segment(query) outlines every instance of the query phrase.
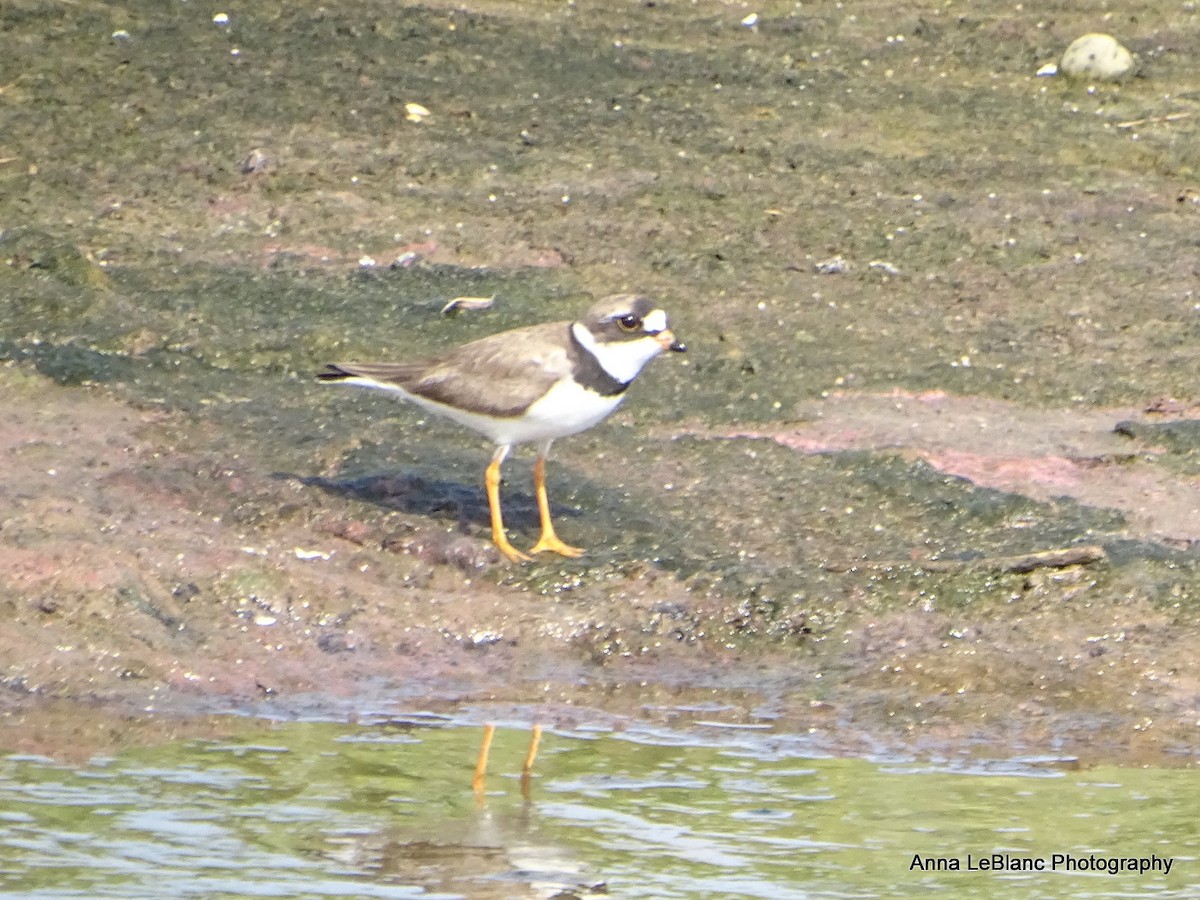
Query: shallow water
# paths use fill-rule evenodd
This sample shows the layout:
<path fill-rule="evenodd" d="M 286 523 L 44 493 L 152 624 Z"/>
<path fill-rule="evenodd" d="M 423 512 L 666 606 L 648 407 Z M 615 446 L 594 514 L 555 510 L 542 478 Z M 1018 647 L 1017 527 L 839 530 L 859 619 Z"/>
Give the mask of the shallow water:
<path fill-rule="evenodd" d="M 475 796 L 469 784 L 482 730 L 451 717 L 420 715 L 366 724 L 286 723 L 234 740 L 190 740 L 98 758 L 76 767 L 38 756 L 11 755 L 0 761 L 0 896 L 37 898 L 426 897 L 542 897 L 602 894 L 624 897 L 862 897 L 913 896 L 1188 897 L 1197 881 L 1196 782 L 1190 771 L 1078 767 L 1073 760 L 1048 758 L 948 763 L 894 759 L 814 758 L 808 739 L 755 728 L 699 723 L 681 731 L 652 726 L 547 731 L 527 791 L 517 775 L 529 735 L 515 726 L 497 731 L 486 790 Z M 1170 873 L 1082 873 L 1053 869 L 1054 855 L 1171 859 Z M 980 860 L 993 854 L 1045 862 L 1046 872 L 980 871 Z M 958 861 L 961 871 L 921 871 L 913 867 L 914 854 Z"/>

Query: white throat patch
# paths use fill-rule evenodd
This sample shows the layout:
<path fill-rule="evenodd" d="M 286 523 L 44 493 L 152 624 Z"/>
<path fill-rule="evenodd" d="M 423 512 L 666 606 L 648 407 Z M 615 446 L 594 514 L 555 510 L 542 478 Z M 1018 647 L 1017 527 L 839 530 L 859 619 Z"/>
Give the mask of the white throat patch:
<path fill-rule="evenodd" d="M 659 309 L 655 309 L 646 316 L 643 321 L 643 326 L 645 331 L 650 334 L 657 334 L 667 329 L 667 318 L 665 312 Z"/>
<path fill-rule="evenodd" d="M 573 323 L 572 332 L 584 350 L 592 354 L 607 373 L 619 382 L 626 384 L 632 381 L 649 361 L 662 352 L 663 347 L 655 337 L 648 334 L 638 339 L 603 343 L 597 342 L 589 330 L 580 323 Z"/>

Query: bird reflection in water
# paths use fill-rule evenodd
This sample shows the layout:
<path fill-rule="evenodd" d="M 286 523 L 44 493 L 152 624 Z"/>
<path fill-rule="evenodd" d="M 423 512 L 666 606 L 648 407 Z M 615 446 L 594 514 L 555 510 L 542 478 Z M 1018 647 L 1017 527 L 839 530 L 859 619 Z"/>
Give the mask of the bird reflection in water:
<path fill-rule="evenodd" d="M 487 723 L 484 727 L 483 736 L 471 785 L 477 801 L 482 807 L 486 801 L 486 777 L 490 751 L 495 732 L 495 726 Z M 536 724 L 531 727 L 531 737 L 521 770 L 520 786 L 522 797 L 526 800 L 530 800 L 531 790 L 532 771 L 541 739 L 542 727 Z"/>

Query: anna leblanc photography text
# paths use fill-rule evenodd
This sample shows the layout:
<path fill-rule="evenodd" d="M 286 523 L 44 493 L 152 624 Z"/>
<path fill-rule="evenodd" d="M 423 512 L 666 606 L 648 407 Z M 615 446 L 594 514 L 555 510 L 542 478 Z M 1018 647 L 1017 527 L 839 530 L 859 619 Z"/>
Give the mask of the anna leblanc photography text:
<path fill-rule="evenodd" d="M 1053 854 L 1048 857 L 1030 856 L 1014 856 L 997 853 L 980 856 L 967 854 L 965 858 L 913 855 L 909 867 L 909 871 L 998 871 L 1002 872 L 1043 871 L 1117 874 L 1130 873 L 1170 873 L 1174 859 L 1155 855 L 1147 857 L 1128 857 L 1089 855 Z"/>

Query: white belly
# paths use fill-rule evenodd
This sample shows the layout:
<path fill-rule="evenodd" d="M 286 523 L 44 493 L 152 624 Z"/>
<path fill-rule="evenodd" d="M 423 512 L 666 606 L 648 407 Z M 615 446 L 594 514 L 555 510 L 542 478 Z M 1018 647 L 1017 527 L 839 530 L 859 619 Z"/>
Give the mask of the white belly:
<path fill-rule="evenodd" d="M 622 401 L 624 394 L 604 397 L 580 387 L 571 380 L 556 385 L 542 398 L 533 404 L 522 418 L 493 419 L 448 406 L 400 391 L 404 397 L 421 407 L 450 419 L 487 437 L 499 446 L 531 442 L 540 443 L 580 432 L 594 426 L 613 412 Z"/>

